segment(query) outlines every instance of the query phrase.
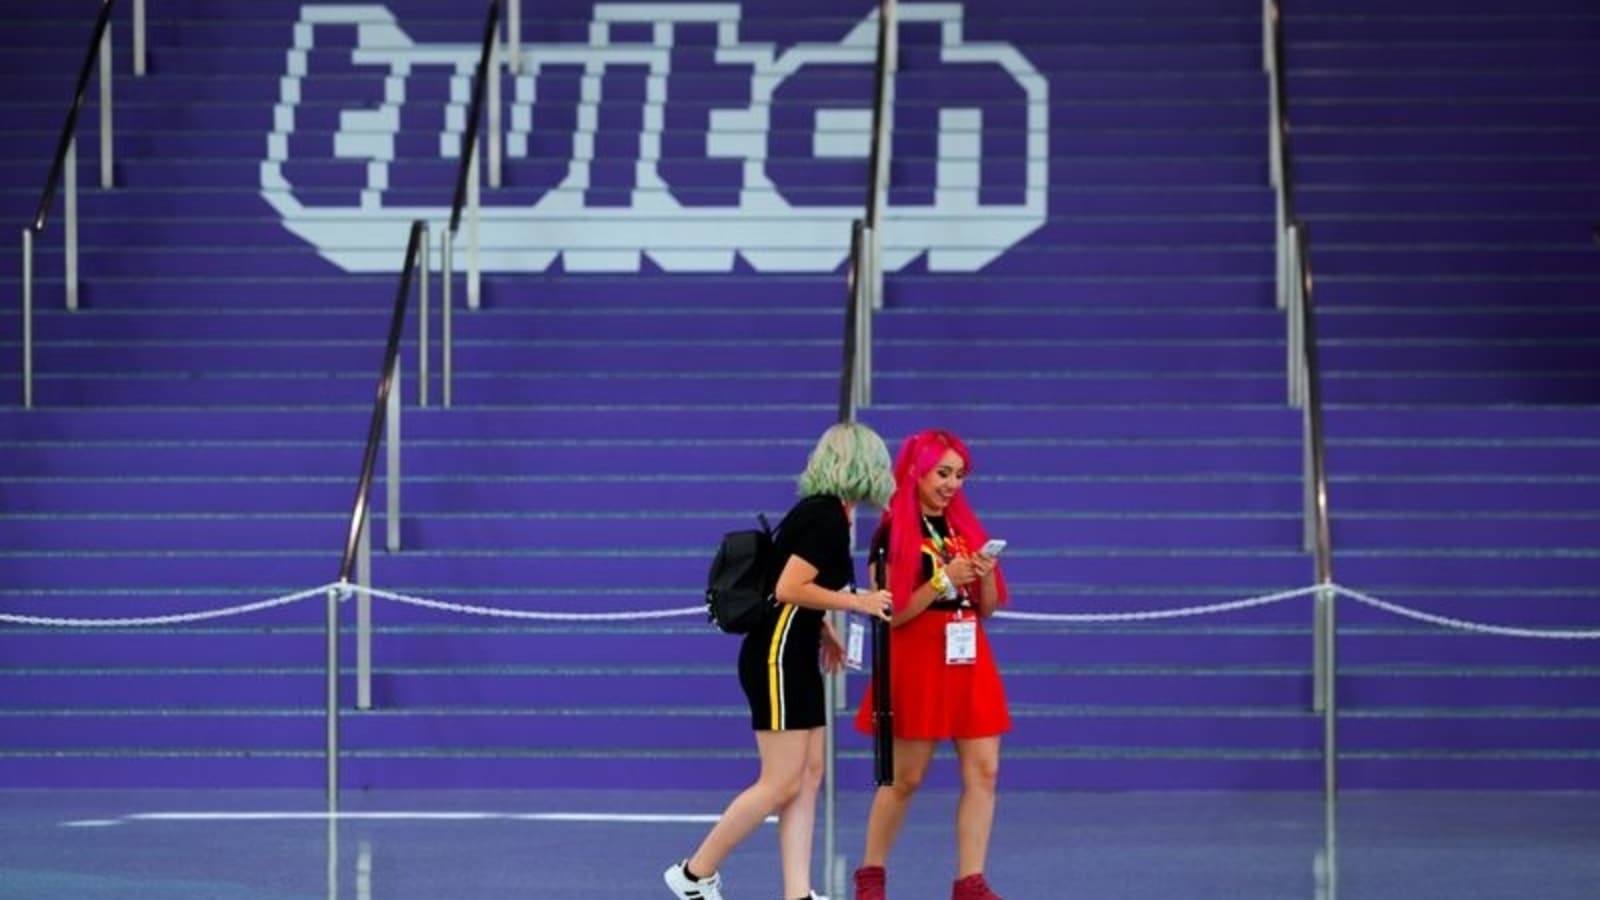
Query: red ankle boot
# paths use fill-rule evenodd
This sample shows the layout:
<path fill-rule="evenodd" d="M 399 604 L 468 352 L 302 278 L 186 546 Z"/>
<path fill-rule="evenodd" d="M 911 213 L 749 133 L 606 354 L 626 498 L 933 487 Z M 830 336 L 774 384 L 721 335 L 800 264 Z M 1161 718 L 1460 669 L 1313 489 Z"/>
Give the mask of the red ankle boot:
<path fill-rule="evenodd" d="M 1002 900 L 1002 898 L 992 890 L 981 873 L 977 873 L 957 880 L 953 883 L 952 900 Z"/>
<path fill-rule="evenodd" d="M 854 876 L 855 893 L 854 900 L 886 900 L 886 869 L 882 866 L 862 866 L 855 871 Z"/>

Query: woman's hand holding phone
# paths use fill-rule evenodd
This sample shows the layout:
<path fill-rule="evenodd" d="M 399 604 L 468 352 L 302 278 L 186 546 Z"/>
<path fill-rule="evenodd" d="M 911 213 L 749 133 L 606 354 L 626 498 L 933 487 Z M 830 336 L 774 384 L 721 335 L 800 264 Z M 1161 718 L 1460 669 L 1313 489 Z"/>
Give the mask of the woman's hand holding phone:
<path fill-rule="evenodd" d="M 977 578 L 982 579 L 987 578 L 992 574 L 997 558 L 1007 545 L 1006 541 L 1002 539 L 990 539 L 981 547 L 977 556 L 973 557 L 973 562 Z"/>

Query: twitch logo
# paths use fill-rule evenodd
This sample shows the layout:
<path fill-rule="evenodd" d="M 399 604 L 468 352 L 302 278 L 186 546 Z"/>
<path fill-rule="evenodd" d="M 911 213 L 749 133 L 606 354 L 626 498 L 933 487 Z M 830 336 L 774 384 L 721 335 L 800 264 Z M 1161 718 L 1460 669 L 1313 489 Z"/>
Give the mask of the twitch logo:
<path fill-rule="evenodd" d="M 741 6 L 727 3 L 596 3 L 591 22 L 562 41 L 522 44 L 519 73 L 504 75 L 504 186 L 482 191 L 481 264 L 489 272 L 543 272 L 558 264 L 567 272 L 730 272 L 738 261 L 758 272 L 825 272 L 838 268 L 847 254 L 849 221 L 864 214 L 878 14 L 874 11 L 834 42 L 764 43 L 741 36 Z M 438 227 L 448 218 L 478 45 L 419 41 L 382 5 L 305 5 L 295 26 L 260 174 L 261 195 L 290 231 L 346 272 L 393 271 L 410 221 L 421 217 Z M 925 255 L 930 271 L 974 271 L 992 262 L 1040 227 L 1046 218 L 1049 121 L 1046 81 L 1024 56 L 1008 43 L 966 40 L 959 3 L 903 3 L 900 8 L 901 65 L 892 89 L 892 171 L 885 212 L 884 265 L 891 272 Z"/>

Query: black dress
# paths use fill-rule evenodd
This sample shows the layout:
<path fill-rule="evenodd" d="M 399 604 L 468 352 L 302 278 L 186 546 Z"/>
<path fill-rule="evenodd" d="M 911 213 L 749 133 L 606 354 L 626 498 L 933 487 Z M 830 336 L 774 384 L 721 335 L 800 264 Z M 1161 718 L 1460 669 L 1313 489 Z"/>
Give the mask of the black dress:
<path fill-rule="evenodd" d="M 740 682 L 750 705 L 753 729 L 760 731 L 805 730 L 825 725 L 825 698 L 819 656 L 823 611 L 780 603 L 759 626 L 744 635 L 738 666 Z M 831 590 L 841 590 L 854 583 L 853 563 L 850 556 L 850 525 L 842 503 L 837 497 L 819 495 L 804 498 L 793 507 L 780 524 L 776 540 L 781 569 L 790 556 L 798 556 L 817 569 L 816 584 Z"/>

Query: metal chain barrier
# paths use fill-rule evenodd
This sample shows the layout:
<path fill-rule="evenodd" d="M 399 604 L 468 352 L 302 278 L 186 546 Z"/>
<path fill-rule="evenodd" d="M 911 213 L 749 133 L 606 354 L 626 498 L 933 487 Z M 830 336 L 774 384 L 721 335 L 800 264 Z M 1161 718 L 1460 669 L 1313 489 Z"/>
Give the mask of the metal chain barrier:
<path fill-rule="evenodd" d="M 352 592 L 419 607 L 475 615 L 529 620 L 574 622 L 651 620 L 705 614 L 707 608 L 703 605 L 663 610 L 595 613 L 525 611 L 445 602 L 391 592 L 378 589 L 351 585 L 347 587 Z"/>
<path fill-rule="evenodd" d="M 1290 599 L 1315 593 L 1322 588 L 1314 586 L 1305 588 L 1232 601 L 1166 610 L 1094 614 L 1065 614 L 1022 612 L 1002 610 L 994 612 L 996 618 L 1043 622 L 1084 623 L 1104 623 L 1157 620 L 1229 612 L 1277 603 Z"/>
<path fill-rule="evenodd" d="M 338 584 L 329 584 L 317 588 L 252 603 L 192 613 L 147 617 L 95 619 L 79 618 L 60 618 L 0 613 L 0 623 L 62 627 L 135 627 L 179 624 L 240 615 L 291 604 L 313 597 L 324 596 L 328 590 L 335 588 Z"/>
<path fill-rule="evenodd" d="M 358 594 L 422 608 L 471 615 L 538 621 L 577 622 L 643 621 L 704 615 L 703 605 L 655 610 L 587 613 L 530 611 L 446 602 L 342 582 L 335 582 L 298 592 L 250 603 L 197 612 L 146 617 L 90 618 L 66 618 L 0 613 L 0 623 L 75 628 L 101 627 L 120 628 L 171 625 L 242 615 L 288 605 L 338 590 L 341 601 Z M 1231 601 L 1169 609 L 1112 613 L 1065 614 L 1003 610 L 995 612 L 995 618 L 1018 621 L 1093 624 L 1151 621 L 1225 613 L 1269 605 L 1326 591 L 1403 618 L 1464 631 L 1510 637 L 1542 639 L 1600 639 L 1600 629 L 1574 630 L 1521 628 L 1474 622 L 1407 608 L 1337 584 L 1329 583 Z"/>
<path fill-rule="evenodd" d="M 1419 611 L 1381 600 L 1361 592 L 1331 584 L 1330 589 L 1337 594 L 1395 615 L 1431 624 L 1473 632 L 1512 637 L 1544 639 L 1600 639 L 1600 630 L 1577 630 L 1531 629 L 1483 624 Z"/>

